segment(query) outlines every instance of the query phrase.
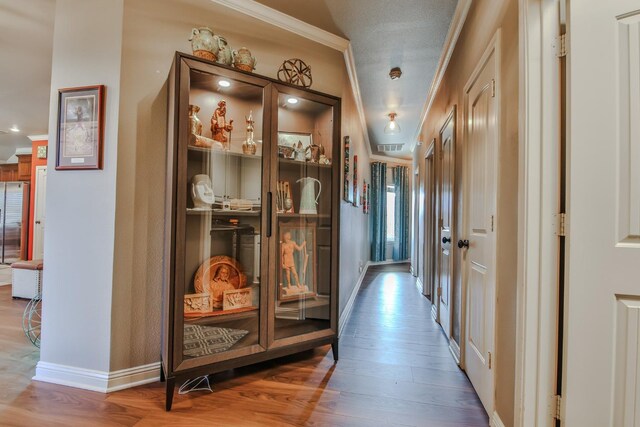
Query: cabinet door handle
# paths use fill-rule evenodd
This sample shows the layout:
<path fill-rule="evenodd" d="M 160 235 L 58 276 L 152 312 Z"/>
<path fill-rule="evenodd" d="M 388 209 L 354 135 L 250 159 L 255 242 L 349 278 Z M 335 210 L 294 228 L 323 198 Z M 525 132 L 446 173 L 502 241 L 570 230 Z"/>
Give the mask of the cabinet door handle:
<path fill-rule="evenodd" d="M 272 192 L 268 192 L 267 195 L 267 228 L 266 233 L 267 237 L 271 237 L 272 233 Z"/>

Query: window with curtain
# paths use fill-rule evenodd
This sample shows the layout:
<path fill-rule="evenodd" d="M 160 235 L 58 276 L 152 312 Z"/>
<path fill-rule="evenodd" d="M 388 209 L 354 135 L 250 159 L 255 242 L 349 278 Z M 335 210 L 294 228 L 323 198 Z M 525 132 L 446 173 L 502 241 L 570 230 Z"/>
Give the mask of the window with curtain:
<path fill-rule="evenodd" d="M 395 239 L 395 190 L 394 186 L 387 186 L 387 202 L 386 211 L 387 215 L 386 226 L 387 232 L 386 238 L 387 242 L 393 242 Z"/>

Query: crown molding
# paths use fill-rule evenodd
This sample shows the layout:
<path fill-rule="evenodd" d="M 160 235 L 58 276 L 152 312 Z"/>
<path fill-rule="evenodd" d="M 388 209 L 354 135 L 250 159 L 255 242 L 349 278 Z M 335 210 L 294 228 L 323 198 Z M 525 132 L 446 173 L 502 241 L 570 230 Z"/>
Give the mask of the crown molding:
<path fill-rule="evenodd" d="M 229 8 L 295 34 L 326 46 L 343 53 L 345 64 L 350 82 L 367 151 L 371 160 L 402 164 L 412 164 L 412 160 L 376 155 L 372 151 L 361 94 L 359 86 L 353 53 L 350 41 L 346 39 L 257 2 L 253 0 L 210 0 L 215 3 Z M 471 0 L 460 0 L 470 4 Z"/>
<path fill-rule="evenodd" d="M 439 60 L 434 79 L 430 87 L 419 121 L 420 124 L 411 142 L 410 152 L 413 152 L 422 130 L 423 125 L 435 99 L 437 93 L 451 58 L 461 31 L 463 27 L 469 10 L 473 0 L 460 0 L 457 5 L 449 30 L 446 37 L 441 56 Z"/>
<path fill-rule="evenodd" d="M 30 135 L 26 136 L 33 142 L 34 141 L 48 141 L 49 136 L 48 134 L 45 134 L 41 135 Z"/>
<path fill-rule="evenodd" d="M 343 53 L 350 45 L 349 40 L 312 25 L 286 14 L 264 5 L 253 0 L 210 0 L 215 3 L 219 4 L 278 27 L 324 45 Z"/>

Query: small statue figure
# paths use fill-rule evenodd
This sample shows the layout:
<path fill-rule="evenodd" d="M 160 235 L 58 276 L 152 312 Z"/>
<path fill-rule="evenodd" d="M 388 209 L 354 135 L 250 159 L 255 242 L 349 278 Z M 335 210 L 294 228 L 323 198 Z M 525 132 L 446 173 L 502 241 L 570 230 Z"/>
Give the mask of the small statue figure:
<path fill-rule="evenodd" d="M 226 132 L 230 133 L 233 129 L 233 120 L 229 120 L 227 124 L 226 119 L 226 101 L 222 100 L 218 103 L 218 108 L 214 112 L 211 119 L 211 130 L 214 140 L 222 143 L 224 148 L 225 149 L 229 149 L 229 143 L 230 137 L 231 136 L 227 137 Z"/>
<path fill-rule="evenodd" d="M 254 140 L 254 125 L 255 121 L 252 117 L 252 112 L 252 110 L 247 118 L 245 115 L 245 119 L 247 126 L 246 131 L 247 135 L 246 139 L 242 146 L 243 153 L 248 154 L 255 155 L 256 151 L 256 144 Z"/>
<path fill-rule="evenodd" d="M 324 146 L 313 143 L 311 145 L 307 146 L 306 151 L 306 158 L 312 163 L 319 163 L 320 159 L 320 156 L 325 154 Z"/>
<path fill-rule="evenodd" d="M 306 151 L 303 147 L 302 142 L 299 140 L 297 144 L 294 148 L 294 158 L 296 161 L 305 162 L 306 158 Z"/>
<path fill-rule="evenodd" d="M 295 265 L 294 255 L 294 251 L 302 251 L 306 246 L 306 241 L 303 241 L 301 245 L 299 245 L 294 241 L 292 239 L 291 233 L 287 231 L 283 235 L 283 241 L 281 244 L 281 264 L 284 271 L 288 289 L 292 289 L 292 284 L 291 277 L 292 275 L 295 282 L 295 286 L 298 288 L 304 289 L 304 283 L 301 284 Z M 305 265 L 307 260 L 309 259 L 305 259 Z"/>

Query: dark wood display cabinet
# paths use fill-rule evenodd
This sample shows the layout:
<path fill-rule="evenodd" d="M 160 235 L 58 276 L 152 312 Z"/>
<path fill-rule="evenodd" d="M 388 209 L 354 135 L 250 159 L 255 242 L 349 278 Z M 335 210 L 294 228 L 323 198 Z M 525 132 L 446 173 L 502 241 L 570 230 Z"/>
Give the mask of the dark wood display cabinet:
<path fill-rule="evenodd" d="M 166 383 L 166 409 L 170 411 L 175 385 L 190 379 L 306 350 L 321 345 L 332 344 L 334 360 L 338 359 L 338 301 L 340 138 L 341 99 L 176 52 L 168 83 L 169 97 L 164 269 L 162 378 Z"/>

